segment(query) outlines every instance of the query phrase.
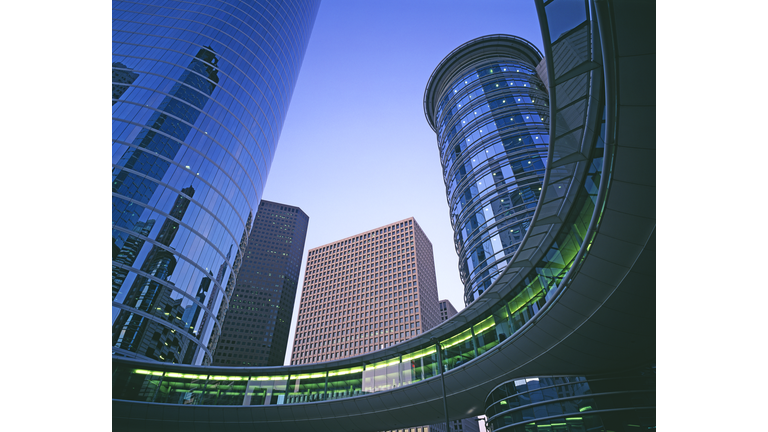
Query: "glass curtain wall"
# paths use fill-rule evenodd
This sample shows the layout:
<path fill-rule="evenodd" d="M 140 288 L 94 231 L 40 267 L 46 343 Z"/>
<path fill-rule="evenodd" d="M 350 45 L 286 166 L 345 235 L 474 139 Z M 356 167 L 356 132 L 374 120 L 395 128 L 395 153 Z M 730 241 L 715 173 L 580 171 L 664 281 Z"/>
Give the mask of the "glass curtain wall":
<path fill-rule="evenodd" d="M 148 360 L 193 364 L 210 364 L 255 212 L 259 202 L 318 8 L 320 0 L 198 1 L 184 2 L 148 0 L 139 2 L 113 1 L 113 45 L 112 298 L 113 354 Z"/>
<path fill-rule="evenodd" d="M 436 132 L 459 264 L 460 275 L 465 288 L 465 304 L 470 304 L 492 284 L 507 265 L 525 235 L 538 202 L 544 177 L 549 139 L 548 104 L 547 90 L 537 73 L 536 66 L 541 60 L 541 53 L 527 41 L 509 36 L 496 35 L 473 40 L 456 49 L 444 59 L 433 74 L 427 91 L 436 103 L 428 112 L 428 119 Z M 495 40 L 499 40 L 502 47 L 489 56 L 483 49 Z M 520 50 L 533 53 L 533 57 L 521 55 Z"/>

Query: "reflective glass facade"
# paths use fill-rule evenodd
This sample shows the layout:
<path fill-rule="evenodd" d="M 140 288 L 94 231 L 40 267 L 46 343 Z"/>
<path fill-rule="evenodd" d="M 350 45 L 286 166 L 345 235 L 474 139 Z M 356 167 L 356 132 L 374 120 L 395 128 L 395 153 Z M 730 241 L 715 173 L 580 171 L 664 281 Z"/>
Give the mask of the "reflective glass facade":
<path fill-rule="evenodd" d="M 471 303 L 489 287 L 504 269 L 517 249 L 529 225 L 539 199 L 547 161 L 549 114 L 547 90 L 537 73 L 536 66 L 541 60 L 541 53 L 527 41 L 509 36 L 495 35 L 472 40 L 453 51 L 438 66 L 430 79 L 425 96 L 425 108 L 429 122 L 436 133 L 459 261 L 460 276 L 465 287 L 465 304 Z"/>
<path fill-rule="evenodd" d="M 259 203 L 320 1 L 309 0 L 207 1 L 184 2 L 164 1 L 113 1 L 113 109 L 112 238 L 113 354 L 175 363 L 210 364 L 231 297 L 255 213 Z"/>

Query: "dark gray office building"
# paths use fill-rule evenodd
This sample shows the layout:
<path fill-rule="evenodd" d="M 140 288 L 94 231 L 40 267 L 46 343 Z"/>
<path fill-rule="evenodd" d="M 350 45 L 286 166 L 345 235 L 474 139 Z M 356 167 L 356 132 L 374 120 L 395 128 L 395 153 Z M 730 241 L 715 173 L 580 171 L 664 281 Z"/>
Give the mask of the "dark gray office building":
<path fill-rule="evenodd" d="M 299 207 L 262 200 L 258 209 L 226 317 L 222 327 L 222 333 L 215 350 L 213 365 L 242 366 L 274 366 L 283 364 L 290 327 L 309 218 Z"/>

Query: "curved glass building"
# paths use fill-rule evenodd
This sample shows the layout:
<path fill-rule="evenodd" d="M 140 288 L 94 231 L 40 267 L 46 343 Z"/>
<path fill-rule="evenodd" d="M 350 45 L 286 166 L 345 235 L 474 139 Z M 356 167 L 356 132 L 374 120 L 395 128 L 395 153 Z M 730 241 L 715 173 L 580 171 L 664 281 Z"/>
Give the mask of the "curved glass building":
<path fill-rule="evenodd" d="M 221 0 L 195 0 L 188 2 L 150 0 L 138 2 L 113 1 L 113 45 L 112 298 L 113 354 L 174 363 L 210 364 L 253 220 L 260 199 L 319 5 L 319 0 Z"/>
<path fill-rule="evenodd" d="M 549 124 L 547 91 L 535 68 L 542 60 L 542 54 L 528 41 L 508 35 L 492 35 L 475 39 L 457 48 L 441 61 L 430 78 L 424 95 L 424 109 L 429 124 L 436 133 L 459 263 L 460 276 L 465 287 L 465 304 L 470 304 L 493 283 L 509 262 L 524 236 L 539 200 L 546 162 Z"/>

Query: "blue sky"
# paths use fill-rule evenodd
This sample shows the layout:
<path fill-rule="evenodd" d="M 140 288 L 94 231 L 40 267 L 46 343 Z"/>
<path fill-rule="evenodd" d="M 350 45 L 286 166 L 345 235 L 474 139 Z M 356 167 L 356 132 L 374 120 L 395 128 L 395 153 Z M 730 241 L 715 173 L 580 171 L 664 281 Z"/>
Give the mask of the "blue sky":
<path fill-rule="evenodd" d="M 435 67 L 449 52 L 467 41 L 489 34 L 505 33 L 525 38 L 541 49 L 541 35 L 534 4 L 528 0 L 446 1 L 422 0 L 377 2 L 356 0 L 324 0 L 321 5 L 264 192 L 264 199 L 299 206 L 310 216 L 310 222 L 304 251 L 324 244 L 412 216 L 416 219 L 433 244 L 439 296 L 450 300 L 458 310 L 464 308 L 463 295 L 435 135 L 426 122 L 423 110 L 423 96 L 426 84 Z M 289 342 L 288 362 L 293 339 L 293 330 Z M 293 321 L 295 328 L 296 306 Z"/>

